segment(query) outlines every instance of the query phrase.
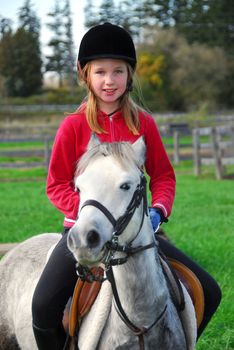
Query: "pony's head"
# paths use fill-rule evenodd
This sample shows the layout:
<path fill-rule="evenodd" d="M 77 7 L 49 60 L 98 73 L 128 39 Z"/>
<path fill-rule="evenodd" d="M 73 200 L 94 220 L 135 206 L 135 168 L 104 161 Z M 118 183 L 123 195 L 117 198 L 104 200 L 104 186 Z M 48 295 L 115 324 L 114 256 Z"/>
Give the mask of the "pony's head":
<path fill-rule="evenodd" d="M 133 144 L 125 142 L 111 143 L 101 143 L 96 137 L 92 137 L 88 145 L 87 151 L 79 161 L 75 177 L 75 186 L 80 196 L 80 203 L 77 221 L 70 231 L 68 237 L 68 246 L 78 262 L 83 265 L 93 266 L 100 263 L 105 253 L 105 246 L 112 238 L 114 227 L 114 222 L 118 220 L 124 214 L 136 191 L 139 186 L 142 176 L 142 169 L 145 158 L 145 143 L 141 137 Z M 121 243 L 125 243 L 131 241 L 136 233 L 136 227 L 139 227 L 142 215 L 142 204 L 135 211 L 130 221 L 119 237 Z"/>

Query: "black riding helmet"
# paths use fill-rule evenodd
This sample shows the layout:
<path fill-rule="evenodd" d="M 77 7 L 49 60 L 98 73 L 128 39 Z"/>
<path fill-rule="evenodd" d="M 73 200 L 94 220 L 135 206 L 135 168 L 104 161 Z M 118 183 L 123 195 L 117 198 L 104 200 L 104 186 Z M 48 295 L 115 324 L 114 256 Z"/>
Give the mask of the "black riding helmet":
<path fill-rule="evenodd" d="M 132 39 L 129 33 L 124 29 L 116 25 L 112 25 L 111 23 L 105 23 L 91 28 L 84 36 L 81 41 L 78 56 L 78 61 L 82 69 L 87 62 L 95 59 L 106 58 L 121 59 L 129 63 L 133 69 L 135 69 L 136 63 L 136 54 L 134 44 Z"/>

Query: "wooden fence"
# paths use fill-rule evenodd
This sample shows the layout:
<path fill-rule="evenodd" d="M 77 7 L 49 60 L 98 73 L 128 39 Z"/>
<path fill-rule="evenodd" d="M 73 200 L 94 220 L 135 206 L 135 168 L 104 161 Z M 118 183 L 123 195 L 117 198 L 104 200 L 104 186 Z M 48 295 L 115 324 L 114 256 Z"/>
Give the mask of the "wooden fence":
<path fill-rule="evenodd" d="M 12 161 L 4 162 L 3 159 L 0 163 L 0 168 L 20 168 L 43 167 L 48 167 L 51 151 L 52 142 L 55 134 L 55 129 L 48 129 L 45 125 L 40 127 L 23 129 L 21 128 L 8 128 L 0 130 L 0 143 L 17 143 L 34 142 L 39 142 L 43 145 L 40 147 L 29 147 L 24 149 L 20 146 L 16 149 L 7 148 L 6 151 L 3 147 L 0 151 L 0 157 L 8 157 L 13 159 L 14 157 L 20 159 L 19 161 Z M 177 164 L 183 159 L 188 158 L 192 159 L 192 143 L 186 145 L 180 143 L 181 137 L 187 133 L 192 133 L 187 129 L 187 125 L 181 124 L 175 124 L 160 128 L 160 131 L 164 139 L 165 146 L 172 161 Z M 34 157 L 41 158 L 36 161 L 28 161 L 25 159 Z M 189 148 L 189 155 L 184 153 L 185 147 Z M 169 138 L 173 140 L 173 142 L 168 142 Z"/>
<path fill-rule="evenodd" d="M 234 165 L 234 125 L 226 125 L 217 127 L 194 129 L 193 132 L 193 139 L 194 161 L 194 171 L 195 175 L 201 175 L 201 165 L 214 165 L 215 167 L 216 179 L 222 179 L 225 175 L 225 165 Z M 202 142 L 202 138 L 205 139 L 206 142 Z"/>
<path fill-rule="evenodd" d="M 222 126 L 194 129 L 191 131 L 186 124 L 175 124 L 160 128 L 160 132 L 163 138 L 164 144 L 171 160 L 175 164 L 179 164 L 181 160 L 193 159 L 194 163 L 194 171 L 196 175 L 201 174 L 201 165 L 215 165 L 216 179 L 221 179 L 225 174 L 225 166 L 229 164 L 234 164 L 234 124 Z M 44 127 L 31 132 L 31 136 L 29 137 L 30 130 L 25 130 L 25 134 L 19 129 L 12 134 L 12 129 L 5 132 L 1 137 L 0 142 L 10 143 L 36 141 L 41 143 L 41 146 L 26 148 L 19 147 L 19 149 L 6 149 L 2 148 L 0 152 L 1 157 L 12 157 L 22 158 L 22 161 L 0 162 L 0 168 L 19 168 L 44 167 L 47 169 L 50 158 L 52 142 L 54 138 L 55 129 L 48 130 Z M 27 161 L 26 157 L 31 157 L 33 160 Z M 33 157 L 39 158 L 34 162 Z M 185 141 L 184 136 L 188 136 Z M 16 137 L 18 132 L 19 137 Z"/>
<path fill-rule="evenodd" d="M 43 167 L 48 168 L 50 158 L 51 150 L 51 145 L 53 138 L 49 136 L 44 136 L 30 137 L 26 136 L 22 136 L 19 138 L 5 138 L 0 140 L 1 143 L 17 143 L 34 142 L 36 141 L 41 143 L 42 145 L 41 147 L 32 149 L 30 148 L 23 150 L 24 149 L 6 150 L 2 149 L 0 152 L 0 157 L 5 157 L 12 158 L 16 157 L 19 158 L 23 158 L 34 157 L 39 158 L 39 160 L 27 162 L 28 161 L 22 161 L 14 162 L 10 161 L 6 162 L 2 161 L 0 164 L 0 168 L 22 168 Z"/>

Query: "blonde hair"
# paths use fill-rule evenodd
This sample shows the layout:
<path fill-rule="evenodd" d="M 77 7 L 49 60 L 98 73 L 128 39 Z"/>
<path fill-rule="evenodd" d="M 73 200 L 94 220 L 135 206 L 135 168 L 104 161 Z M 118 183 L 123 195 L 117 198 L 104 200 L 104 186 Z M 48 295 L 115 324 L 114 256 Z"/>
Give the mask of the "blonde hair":
<path fill-rule="evenodd" d="M 93 132 L 100 133 L 107 133 L 107 131 L 102 128 L 98 121 L 97 114 L 98 116 L 98 108 L 97 99 L 95 95 L 92 90 L 90 77 L 91 63 L 93 62 L 88 62 L 83 69 L 78 68 L 79 82 L 87 87 L 87 96 L 85 100 L 78 108 L 76 112 L 85 112 L 88 124 Z M 120 103 L 120 108 L 122 112 L 127 126 L 131 132 L 135 135 L 139 135 L 139 130 L 140 124 L 138 115 L 140 108 L 132 99 L 129 94 L 129 91 L 126 91 L 121 98 Z M 134 72 L 131 66 L 126 63 L 128 72 L 128 84 L 130 85 L 132 82 Z"/>

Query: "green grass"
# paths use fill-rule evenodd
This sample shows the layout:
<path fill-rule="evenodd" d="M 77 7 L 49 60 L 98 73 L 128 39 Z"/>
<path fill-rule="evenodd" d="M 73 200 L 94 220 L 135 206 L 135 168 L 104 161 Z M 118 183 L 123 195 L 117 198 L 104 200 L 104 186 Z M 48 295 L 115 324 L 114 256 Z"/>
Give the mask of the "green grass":
<path fill-rule="evenodd" d="M 9 142 L 0 142 L 0 149 L 1 153 L 0 158 L 0 169 L 2 164 L 7 163 L 11 163 L 15 165 L 19 165 L 23 164 L 29 167 L 33 163 L 41 163 L 46 160 L 44 154 L 45 148 L 45 144 L 41 141 L 34 140 L 36 141 Z M 25 151 L 32 151 L 27 154 L 22 153 Z M 0 171 L 0 181 L 2 178 L 2 171 Z M 52 146 L 52 140 L 49 143 L 51 150 Z M 10 152 L 14 152 L 9 155 L 5 153 Z M 41 154 L 36 153 L 36 151 L 40 151 Z"/>
<path fill-rule="evenodd" d="M 233 288 L 234 282 L 234 228 L 233 224 L 234 200 L 233 181 L 217 181 L 213 179 L 198 179 L 191 175 L 178 175 L 177 188 L 177 194 L 171 219 L 164 227 L 175 244 L 207 270 L 220 284 L 223 294 L 223 299 L 221 305 L 209 326 L 196 347 L 197 350 L 234 350 L 234 308 L 233 304 L 234 296 Z"/>
<path fill-rule="evenodd" d="M 0 189 L 1 195 L 0 200 L 1 212 L 0 216 L 1 220 L 1 233 L 0 242 L 19 242 L 31 236 L 44 232 L 61 232 L 62 228 L 62 216 L 49 202 L 45 194 L 45 181 L 27 181 L 25 182 L 5 182 L 0 183 Z"/>
<path fill-rule="evenodd" d="M 211 170 L 201 177 L 197 178 L 192 175 L 192 161 L 183 163 L 175 167 L 177 175 L 177 193 L 172 215 L 168 223 L 163 225 L 165 230 L 175 244 L 207 270 L 220 284 L 223 294 L 222 303 L 197 345 L 196 350 L 234 350 L 234 294 L 233 290 L 234 282 L 234 227 L 233 223 L 234 203 L 234 185 L 233 180 L 226 180 L 218 181 L 214 179 L 214 174 Z M 43 232 L 61 232 L 63 217 L 49 202 L 45 194 L 45 169 L 34 169 L 30 170 L 16 170 L 6 173 L 6 170 L 0 170 L 0 176 L 4 172 L 5 179 L 10 178 L 12 182 L 0 182 L 1 197 L 0 195 L 1 242 L 12 242 L 21 241 L 30 236 Z M 22 179 L 27 179 L 27 181 L 18 181 Z"/>
<path fill-rule="evenodd" d="M 12 168 L 6 169 L 0 169 L 0 182 L 5 182 L 34 181 L 42 180 L 45 181 L 46 176 L 47 172 L 45 168 L 36 167 L 34 168 L 27 169 L 27 168 L 16 169 Z"/>
<path fill-rule="evenodd" d="M 179 139 L 179 143 L 182 145 L 188 145 L 186 144 L 192 145 L 192 135 L 180 135 Z M 166 145 L 171 145 L 171 147 L 174 143 L 174 140 L 172 136 L 165 136 L 167 137 L 162 137 L 163 143 Z"/>
<path fill-rule="evenodd" d="M 39 162 L 43 162 L 43 157 L 33 156 L 28 157 L 24 157 L 14 156 L 15 157 L 9 156 L 0 156 L 0 164 L 1 162 L 6 163 L 4 162 L 11 163 L 26 163 Z"/>
<path fill-rule="evenodd" d="M 1 142 L 0 145 L 0 150 L 20 150 L 27 149 L 25 150 L 34 149 L 40 149 L 44 147 L 44 143 L 39 141 L 20 141 L 15 142 Z"/>

